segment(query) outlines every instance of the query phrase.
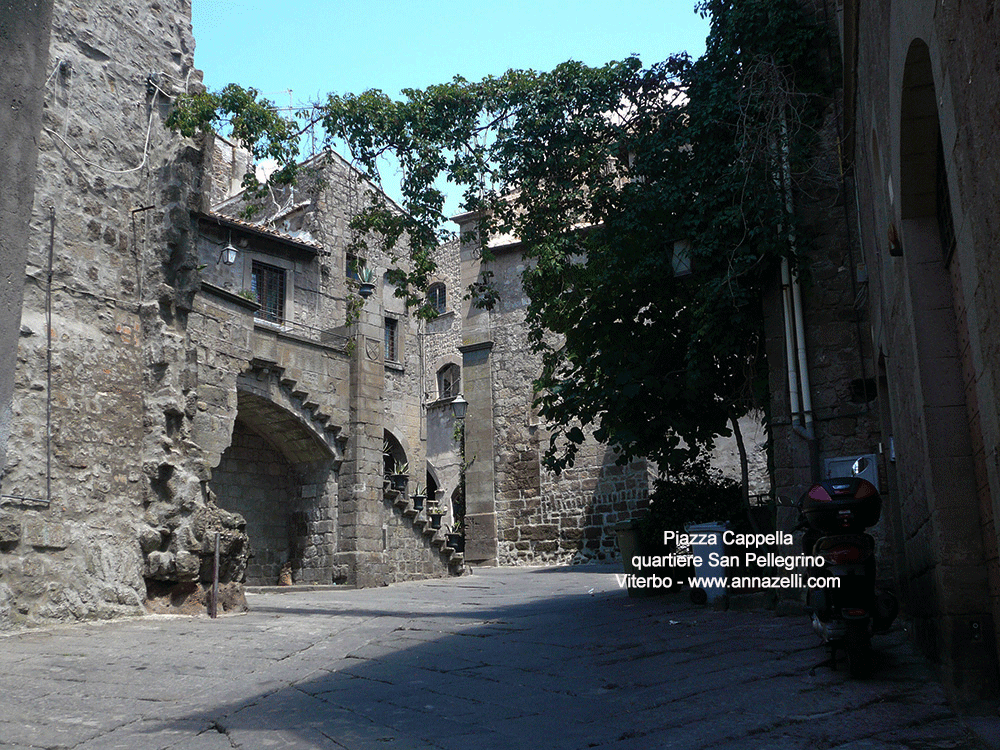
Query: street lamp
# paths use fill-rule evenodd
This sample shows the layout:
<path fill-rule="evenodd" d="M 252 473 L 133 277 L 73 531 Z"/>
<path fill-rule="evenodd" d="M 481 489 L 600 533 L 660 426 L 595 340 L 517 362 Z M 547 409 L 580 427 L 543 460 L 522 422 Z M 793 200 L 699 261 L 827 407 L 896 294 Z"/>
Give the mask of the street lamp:
<path fill-rule="evenodd" d="M 219 260 L 225 265 L 230 266 L 234 264 L 236 260 L 238 252 L 237 248 L 233 246 L 231 242 L 225 246 L 220 253 Z"/>
<path fill-rule="evenodd" d="M 464 420 L 469 405 L 460 392 L 452 401 L 451 406 L 454 417 L 458 420 Z"/>

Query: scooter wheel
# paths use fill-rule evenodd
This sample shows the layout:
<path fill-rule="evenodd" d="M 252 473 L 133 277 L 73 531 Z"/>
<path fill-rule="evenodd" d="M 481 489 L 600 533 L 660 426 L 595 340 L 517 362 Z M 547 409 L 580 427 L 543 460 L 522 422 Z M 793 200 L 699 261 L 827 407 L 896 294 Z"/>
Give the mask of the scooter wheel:
<path fill-rule="evenodd" d="M 848 625 L 844 640 L 850 676 L 854 678 L 865 678 L 870 676 L 872 671 L 872 661 L 871 638 L 867 622 L 853 622 Z"/>

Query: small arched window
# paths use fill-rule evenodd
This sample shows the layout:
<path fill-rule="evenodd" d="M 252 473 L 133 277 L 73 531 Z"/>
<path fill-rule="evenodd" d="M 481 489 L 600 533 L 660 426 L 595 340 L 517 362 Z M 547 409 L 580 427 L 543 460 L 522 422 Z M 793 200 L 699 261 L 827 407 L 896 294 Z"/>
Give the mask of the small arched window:
<path fill-rule="evenodd" d="M 428 291 L 427 299 L 428 303 L 439 315 L 446 311 L 446 288 L 444 284 L 439 282 L 431 285 Z"/>
<path fill-rule="evenodd" d="M 444 366 L 438 372 L 438 386 L 440 399 L 453 398 L 459 394 L 461 389 L 460 374 L 460 367 L 456 364 L 452 363 Z"/>

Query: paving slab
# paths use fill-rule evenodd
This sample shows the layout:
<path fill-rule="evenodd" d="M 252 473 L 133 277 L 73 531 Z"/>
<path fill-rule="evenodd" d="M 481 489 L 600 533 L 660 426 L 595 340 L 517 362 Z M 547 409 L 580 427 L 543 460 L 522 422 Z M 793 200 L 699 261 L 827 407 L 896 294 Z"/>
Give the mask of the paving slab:
<path fill-rule="evenodd" d="M 284 593 L 265 591 L 247 594 L 251 612 L 218 618 L 158 616 L 28 631 L 0 637 L 0 749 L 64 748 L 68 750 L 211 750 L 277 748 L 497 750 L 623 750 L 736 748 L 869 750 L 996 747 L 997 719 L 957 716 L 926 663 L 914 655 L 902 627 L 876 640 L 877 670 L 871 680 L 851 680 L 844 670 L 809 669 L 826 656 L 805 617 L 776 617 L 768 611 L 721 611 L 692 605 L 684 591 L 647 599 L 628 599 L 609 567 L 477 569 L 472 576 L 359 590 L 328 587 Z"/>

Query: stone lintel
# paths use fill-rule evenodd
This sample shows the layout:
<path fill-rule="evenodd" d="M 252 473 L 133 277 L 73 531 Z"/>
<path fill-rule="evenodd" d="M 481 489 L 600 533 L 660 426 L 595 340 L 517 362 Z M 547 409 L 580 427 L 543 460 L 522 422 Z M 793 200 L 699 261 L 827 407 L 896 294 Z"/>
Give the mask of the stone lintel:
<path fill-rule="evenodd" d="M 465 354 L 482 351 L 490 352 L 494 346 L 494 343 L 491 339 L 465 345 L 463 345 L 458 347 L 459 351 L 464 355 Z"/>

